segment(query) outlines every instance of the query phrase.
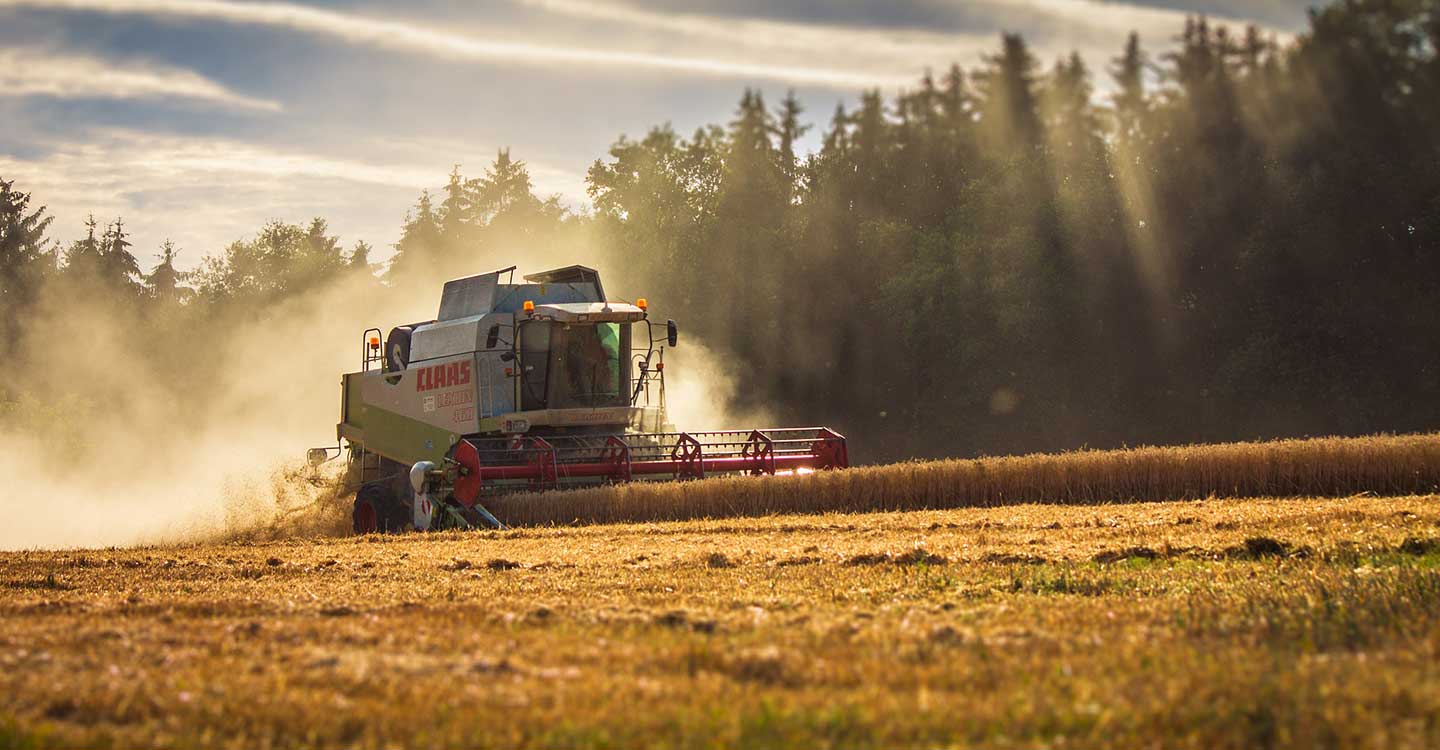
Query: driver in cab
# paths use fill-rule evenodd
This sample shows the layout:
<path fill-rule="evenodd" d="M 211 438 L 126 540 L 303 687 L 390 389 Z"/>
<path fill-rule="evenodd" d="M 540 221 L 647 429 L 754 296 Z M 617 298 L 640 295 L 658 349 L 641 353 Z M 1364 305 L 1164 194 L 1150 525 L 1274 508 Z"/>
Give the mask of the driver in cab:
<path fill-rule="evenodd" d="M 565 369 L 572 396 L 582 398 L 613 395 L 617 390 L 615 361 L 618 357 L 618 337 L 610 330 L 611 326 L 597 325 L 598 326 L 573 327 L 566 331 Z"/>

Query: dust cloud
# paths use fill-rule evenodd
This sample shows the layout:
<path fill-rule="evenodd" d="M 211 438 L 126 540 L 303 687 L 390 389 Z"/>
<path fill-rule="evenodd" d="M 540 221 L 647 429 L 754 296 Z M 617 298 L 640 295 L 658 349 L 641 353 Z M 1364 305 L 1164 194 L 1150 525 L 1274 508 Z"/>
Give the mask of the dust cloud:
<path fill-rule="evenodd" d="M 26 323 L 25 366 L 11 371 L 12 384 L 21 396 L 17 428 L 0 434 L 0 464 L 7 486 L 1 505 L 9 522 L 0 528 L 0 549 L 118 545 L 179 540 L 214 534 L 228 527 L 263 524 L 297 498 L 292 491 L 275 491 L 277 474 L 297 477 L 306 447 L 334 444 L 340 373 L 359 369 L 363 328 L 433 317 L 432 302 L 389 292 L 355 280 L 261 310 L 243 311 L 230 323 L 170 327 L 75 296 L 52 295 Z"/>
<path fill-rule="evenodd" d="M 667 417 L 679 431 L 746 430 L 776 426 L 773 417 L 763 404 L 746 404 L 742 388 L 743 378 L 736 368 L 726 362 L 712 350 L 694 338 L 686 338 L 682 323 L 680 339 L 676 348 L 666 350 Z"/>

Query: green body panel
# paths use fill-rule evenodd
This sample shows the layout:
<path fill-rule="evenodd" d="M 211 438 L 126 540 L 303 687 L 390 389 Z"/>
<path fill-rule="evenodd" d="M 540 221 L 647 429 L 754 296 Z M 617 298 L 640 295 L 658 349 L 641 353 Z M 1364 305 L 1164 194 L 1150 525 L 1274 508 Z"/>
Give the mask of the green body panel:
<path fill-rule="evenodd" d="M 362 373 L 344 374 L 342 421 L 338 427 L 339 436 L 372 452 L 406 465 L 411 465 L 420 461 L 430 461 L 441 464 L 448 449 L 459 440 L 460 435 L 421 421 L 367 403 L 362 395 Z"/>

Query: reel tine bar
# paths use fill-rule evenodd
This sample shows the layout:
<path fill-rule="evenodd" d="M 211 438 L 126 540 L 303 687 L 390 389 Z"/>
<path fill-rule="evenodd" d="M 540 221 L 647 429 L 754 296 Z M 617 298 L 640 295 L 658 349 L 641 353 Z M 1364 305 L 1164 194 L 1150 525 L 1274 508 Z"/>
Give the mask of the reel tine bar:
<path fill-rule="evenodd" d="M 774 475 L 847 468 L 849 464 L 845 437 L 827 428 L 792 429 L 547 437 L 525 436 L 499 440 L 465 439 L 455 448 L 455 462 L 461 465 L 461 480 L 456 483 L 457 496 L 464 502 L 483 492 L 529 491 L 641 480 L 681 480 L 702 478 L 716 474 Z M 460 497 L 462 486 L 467 497 Z"/>
<path fill-rule="evenodd" d="M 697 439 L 686 433 L 681 433 L 671 453 L 671 457 L 675 464 L 674 473 L 677 479 L 703 479 L 705 475 L 704 454 L 703 446 Z"/>

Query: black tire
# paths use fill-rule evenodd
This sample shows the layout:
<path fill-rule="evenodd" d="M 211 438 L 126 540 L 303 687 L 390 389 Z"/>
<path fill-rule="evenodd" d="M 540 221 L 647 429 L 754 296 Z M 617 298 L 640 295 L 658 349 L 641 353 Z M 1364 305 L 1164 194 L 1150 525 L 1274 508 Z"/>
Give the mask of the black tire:
<path fill-rule="evenodd" d="M 408 326 L 392 328 L 387 338 L 386 345 L 386 372 L 399 372 L 406 369 L 410 361 L 412 328 Z"/>
<path fill-rule="evenodd" d="M 388 481 L 377 481 L 364 484 L 357 493 L 352 514 L 352 528 L 355 534 L 383 533 L 398 533 L 408 530 L 411 525 L 410 513 L 404 506 Z"/>

